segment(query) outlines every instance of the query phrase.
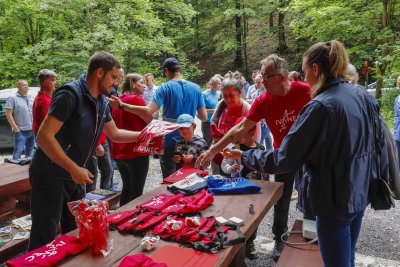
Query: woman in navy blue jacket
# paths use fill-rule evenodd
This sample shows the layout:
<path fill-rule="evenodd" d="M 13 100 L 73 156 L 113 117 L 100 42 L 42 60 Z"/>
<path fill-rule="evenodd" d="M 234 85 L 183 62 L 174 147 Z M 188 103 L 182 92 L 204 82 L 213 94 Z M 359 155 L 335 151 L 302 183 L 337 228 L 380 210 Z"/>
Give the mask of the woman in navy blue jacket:
<path fill-rule="evenodd" d="M 303 212 L 307 214 L 315 214 L 317 221 L 317 231 L 321 254 L 325 266 L 354 266 L 354 259 L 355 249 L 365 209 L 368 204 L 368 191 L 370 182 L 377 177 L 377 168 L 380 168 L 381 175 L 387 175 L 388 171 L 387 145 L 384 137 L 378 105 L 374 98 L 364 90 L 358 88 L 347 82 L 346 71 L 348 64 L 348 56 L 344 47 L 340 42 L 334 40 L 327 42 L 322 42 L 312 45 L 303 56 L 303 69 L 306 80 L 313 89 L 313 98 L 303 109 L 279 149 L 270 153 L 254 150 L 244 152 L 225 150 L 224 156 L 234 158 L 241 158 L 243 164 L 251 169 L 262 170 L 267 173 L 282 173 L 294 171 L 301 168 L 302 175 L 299 179 L 299 198 L 297 206 Z M 382 148 L 382 153 L 380 157 L 380 166 L 376 166 L 375 149 L 374 119 L 379 117 L 377 131 Z"/>

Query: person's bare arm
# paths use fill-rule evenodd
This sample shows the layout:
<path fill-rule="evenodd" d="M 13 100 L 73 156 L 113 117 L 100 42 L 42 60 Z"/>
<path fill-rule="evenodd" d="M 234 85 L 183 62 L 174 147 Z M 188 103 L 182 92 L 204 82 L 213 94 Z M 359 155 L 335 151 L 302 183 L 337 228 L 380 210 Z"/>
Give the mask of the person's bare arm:
<path fill-rule="evenodd" d="M 135 142 L 137 141 L 140 134 L 140 132 L 138 131 L 131 131 L 117 128 L 114 121 L 112 120 L 104 124 L 104 131 L 106 134 L 113 142 L 118 143 L 128 143 Z"/>
<path fill-rule="evenodd" d="M 211 146 L 209 150 L 200 155 L 195 164 L 195 167 L 198 168 L 208 163 L 216 154 L 224 149 L 227 145 L 231 143 L 235 143 L 239 140 L 240 136 L 248 134 L 251 129 L 256 125 L 256 122 L 245 118 L 242 122 L 232 128 L 215 144 Z"/>
<path fill-rule="evenodd" d="M 7 120 L 9 123 L 13 131 L 13 132 L 18 133 L 20 130 L 16 123 L 15 122 L 15 121 L 12 114 L 13 110 L 8 108 L 6 108 L 6 116 Z"/>
<path fill-rule="evenodd" d="M 150 123 L 153 118 L 153 113 L 159 109 L 157 105 L 153 102 L 151 102 L 146 106 L 140 106 L 128 104 L 121 101 L 118 97 L 114 96 L 113 95 L 110 99 L 109 97 L 109 103 L 112 108 L 121 108 L 126 111 L 136 115 L 143 119 L 146 123 Z"/>
<path fill-rule="evenodd" d="M 197 112 L 197 117 L 203 122 L 207 120 L 207 116 L 208 117 L 206 108 L 203 107 L 203 108 L 198 109 Z"/>
<path fill-rule="evenodd" d="M 37 143 L 42 151 L 53 161 L 64 169 L 69 172 L 74 182 L 78 184 L 92 184 L 93 182 L 90 178 L 94 176 L 87 169 L 80 167 L 68 157 L 64 151 L 55 137 L 58 132 L 61 128 L 64 123 L 51 115 L 47 115 L 38 131 L 37 138 Z"/>

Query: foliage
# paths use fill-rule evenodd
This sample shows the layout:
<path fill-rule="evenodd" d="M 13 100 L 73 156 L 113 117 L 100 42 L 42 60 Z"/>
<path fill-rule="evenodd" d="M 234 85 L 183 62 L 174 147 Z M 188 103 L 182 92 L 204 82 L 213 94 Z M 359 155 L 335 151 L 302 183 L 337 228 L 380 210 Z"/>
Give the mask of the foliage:
<path fill-rule="evenodd" d="M 179 0 L 172 1 L 142 0 L 111 1 L 101 0 L 73 0 L 69 1 L 43 0 L 2 0 L 0 4 L 0 88 L 14 87 L 18 79 L 26 79 L 31 85 L 37 85 L 37 74 L 40 69 L 47 68 L 57 72 L 59 84 L 77 78 L 79 74 L 85 72 L 87 60 L 93 52 L 103 50 L 111 51 L 121 62 L 126 72 L 137 72 L 141 73 L 152 72 L 157 76 L 161 74 L 159 67 L 165 57 L 176 56 L 183 62 L 186 78 L 201 73 L 199 69 L 187 59 L 186 53 L 179 46 L 180 40 L 190 29 L 190 22 L 195 13 L 191 6 Z"/>
<path fill-rule="evenodd" d="M 399 94 L 400 96 L 400 91 L 398 90 L 391 90 L 385 92 L 380 100 L 381 109 L 380 111 L 383 118 L 389 125 L 389 126 L 392 130 L 393 127 L 394 113 L 394 103 L 395 99 Z"/>

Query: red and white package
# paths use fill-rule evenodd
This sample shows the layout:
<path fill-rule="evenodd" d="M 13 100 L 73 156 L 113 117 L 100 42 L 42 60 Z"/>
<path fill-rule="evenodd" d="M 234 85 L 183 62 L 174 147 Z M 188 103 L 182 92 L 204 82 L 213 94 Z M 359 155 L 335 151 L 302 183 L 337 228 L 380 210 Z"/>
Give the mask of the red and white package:
<path fill-rule="evenodd" d="M 71 212 L 75 217 L 75 221 L 76 221 L 79 232 L 79 238 L 86 244 L 92 247 L 92 253 L 95 255 L 100 255 L 107 256 L 110 252 L 112 248 L 112 240 L 109 239 L 109 223 L 107 218 L 107 214 L 109 209 L 109 205 L 107 201 L 96 201 L 80 200 L 68 203 L 69 208 Z"/>
<path fill-rule="evenodd" d="M 164 154 L 163 148 L 163 144 L 164 136 L 170 133 L 178 128 L 178 125 L 175 123 L 164 121 L 156 120 L 152 120 L 141 132 L 139 136 L 138 140 L 134 149 L 134 152 L 140 153 L 157 154 Z"/>
<path fill-rule="evenodd" d="M 208 172 L 203 170 L 197 169 L 190 166 L 183 166 L 183 167 L 179 169 L 173 173 L 169 176 L 165 178 L 162 182 L 162 184 L 171 184 L 175 183 L 184 179 L 190 175 L 194 173 L 197 173 L 199 176 L 204 177 L 208 175 Z"/>

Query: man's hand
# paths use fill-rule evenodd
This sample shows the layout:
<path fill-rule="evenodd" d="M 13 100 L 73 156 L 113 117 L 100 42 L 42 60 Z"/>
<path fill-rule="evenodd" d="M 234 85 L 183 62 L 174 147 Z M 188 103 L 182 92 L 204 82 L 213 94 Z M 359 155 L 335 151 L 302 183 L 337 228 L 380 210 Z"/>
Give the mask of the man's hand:
<path fill-rule="evenodd" d="M 94 180 L 90 179 L 94 177 L 92 173 L 88 170 L 84 168 L 80 167 L 77 168 L 70 172 L 72 179 L 76 184 L 93 184 L 93 181 Z"/>
<path fill-rule="evenodd" d="M 119 108 L 119 107 L 121 100 L 117 97 L 113 95 L 109 98 L 108 97 L 109 101 L 109 105 L 113 108 Z"/>
<path fill-rule="evenodd" d="M 103 157 L 105 153 L 105 152 L 104 148 L 101 144 L 97 146 L 96 149 L 96 153 L 99 157 Z"/>
<path fill-rule="evenodd" d="M 207 166 L 208 166 L 211 160 L 215 155 L 211 150 L 209 150 L 201 154 L 196 161 L 195 166 L 195 168 L 200 169 L 204 169 L 206 165 Z"/>
<path fill-rule="evenodd" d="M 173 160 L 174 163 L 177 164 L 182 160 L 182 157 L 179 155 L 174 155 Z"/>
<path fill-rule="evenodd" d="M 226 158 L 236 159 L 240 159 L 242 154 L 242 151 L 238 149 L 233 149 L 225 148 L 223 151 L 223 156 Z"/>

